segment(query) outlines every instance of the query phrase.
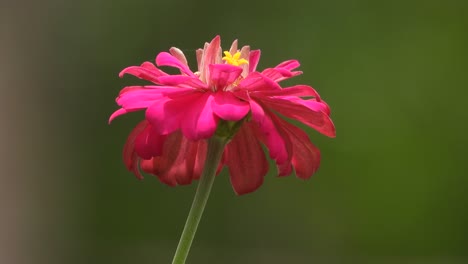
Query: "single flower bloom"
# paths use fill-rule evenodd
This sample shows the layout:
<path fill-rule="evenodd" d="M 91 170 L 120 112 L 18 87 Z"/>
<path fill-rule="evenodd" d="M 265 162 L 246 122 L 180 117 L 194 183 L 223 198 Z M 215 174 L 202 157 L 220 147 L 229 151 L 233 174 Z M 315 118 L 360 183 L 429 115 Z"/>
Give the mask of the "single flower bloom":
<path fill-rule="evenodd" d="M 124 148 L 124 161 L 127 168 L 140 178 L 139 166 L 144 172 L 156 175 L 164 183 L 171 186 L 189 184 L 200 177 L 207 150 L 207 139 L 219 132 L 221 127 L 235 128 L 236 132 L 225 148 L 218 173 L 224 165 L 228 167 L 233 190 L 239 195 L 255 191 L 261 184 L 269 168 L 268 163 L 262 148 L 262 144 L 268 149 L 269 155 L 276 163 L 279 176 L 286 176 L 295 171 L 296 176 L 302 179 L 309 179 L 318 169 L 320 161 L 320 151 L 313 145 L 304 131 L 284 120 L 281 115 L 298 121 L 329 137 L 335 137 L 335 129 L 330 117 L 330 109 L 313 88 L 306 85 L 298 85 L 282 88 L 279 82 L 303 73 L 295 70 L 300 64 L 295 60 L 285 61 L 273 68 L 268 68 L 260 72 L 256 70 L 260 57 L 260 50 L 250 50 L 250 46 L 245 46 L 238 50 L 237 41 L 233 42 L 229 50 L 222 52 L 220 44 L 219 35 L 196 52 L 198 71 L 194 72 L 190 70 L 185 56 L 181 50 L 172 47 L 168 52 L 160 52 L 156 58 L 156 65 L 150 62 L 145 62 L 139 66 L 132 66 L 124 69 L 119 75 L 130 74 L 153 83 L 152 85 L 124 87 L 115 101 L 122 107 L 111 115 L 110 121 L 122 114 L 145 109 L 145 120 L 139 123 L 130 134 Z M 176 67 L 181 74 L 171 75 L 158 68 L 162 66 Z"/>

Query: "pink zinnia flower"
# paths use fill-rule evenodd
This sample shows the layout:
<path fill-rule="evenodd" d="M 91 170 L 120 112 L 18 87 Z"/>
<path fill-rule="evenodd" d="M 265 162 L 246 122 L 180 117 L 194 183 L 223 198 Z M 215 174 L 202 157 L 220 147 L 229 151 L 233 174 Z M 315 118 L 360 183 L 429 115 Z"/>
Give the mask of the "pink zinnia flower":
<path fill-rule="evenodd" d="M 299 75 L 301 71 L 294 71 L 300 64 L 295 60 L 286 61 L 273 68 L 268 68 L 260 72 L 256 71 L 260 56 L 260 50 L 250 50 L 249 46 L 245 46 L 238 50 L 235 40 L 230 49 L 222 54 L 219 35 L 201 49 L 197 50 L 198 72 L 192 72 L 182 51 L 172 47 L 169 52 L 160 52 L 156 58 L 156 66 L 150 62 L 145 62 L 139 66 L 132 66 L 124 69 L 119 75 L 130 74 L 153 83 L 153 85 L 124 87 L 115 101 L 122 107 L 110 117 L 110 121 L 119 115 L 139 110 L 146 110 L 146 119 L 136 126 L 129 136 L 124 148 L 124 163 L 140 179 L 139 165 L 144 172 L 156 175 L 164 183 L 171 186 L 189 184 L 200 177 L 206 156 L 208 138 L 212 137 L 220 126 L 232 128 L 237 131 L 227 145 L 218 172 L 224 165 L 228 167 L 233 188 L 238 195 L 254 191 L 261 185 L 269 167 L 262 148 L 262 144 L 267 147 L 270 157 L 277 163 L 279 177 L 290 175 L 294 170 L 297 177 L 308 180 L 320 166 L 320 152 L 311 142 L 305 132 L 281 118 L 278 114 L 299 121 L 325 135 L 331 137 L 335 137 L 335 129 L 330 117 L 330 109 L 314 89 L 306 85 L 298 85 L 284 88 L 279 85 L 280 81 Z M 170 75 L 158 68 L 162 66 L 174 67 L 180 70 L 180 74 Z"/>

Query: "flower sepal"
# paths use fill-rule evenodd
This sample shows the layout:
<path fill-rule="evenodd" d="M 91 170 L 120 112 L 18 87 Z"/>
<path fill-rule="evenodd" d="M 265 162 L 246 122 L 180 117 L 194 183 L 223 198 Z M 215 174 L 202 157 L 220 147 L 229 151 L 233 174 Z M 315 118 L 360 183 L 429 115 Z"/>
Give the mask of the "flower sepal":
<path fill-rule="evenodd" d="M 249 113 L 242 119 L 238 121 L 234 121 L 220 120 L 217 127 L 215 134 L 215 136 L 217 136 L 221 138 L 225 138 L 226 140 L 230 141 L 240 129 L 244 122 L 247 122 L 251 120 L 251 114 Z"/>

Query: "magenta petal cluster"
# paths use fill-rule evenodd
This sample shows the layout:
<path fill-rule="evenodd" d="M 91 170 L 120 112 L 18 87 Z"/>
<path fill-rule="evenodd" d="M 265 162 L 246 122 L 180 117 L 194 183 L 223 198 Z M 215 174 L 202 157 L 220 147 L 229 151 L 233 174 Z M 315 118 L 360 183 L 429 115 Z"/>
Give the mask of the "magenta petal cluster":
<path fill-rule="evenodd" d="M 219 169 L 228 166 L 232 186 L 238 195 L 254 191 L 261 185 L 269 167 L 262 146 L 266 146 L 270 156 L 276 163 L 279 176 L 288 176 L 294 171 L 297 177 L 304 179 L 311 177 L 319 167 L 320 159 L 320 152 L 311 142 L 305 132 L 281 118 L 281 115 L 298 121 L 331 138 L 335 136 L 335 129 L 330 117 L 330 109 L 313 88 L 306 85 L 297 85 L 289 87 L 281 87 L 279 82 L 303 73 L 295 70 L 300 64 L 295 60 L 289 60 L 281 63 L 275 67 L 260 71 L 256 70 L 260 57 L 260 50 L 250 50 L 250 46 L 244 46 L 238 51 L 237 41 L 233 42 L 229 50 L 223 52 L 220 43 L 220 37 L 216 36 L 212 41 L 196 52 L 198 71 L 194 72 L 189 68 L 186 58 L 182 51 L 176 48 L 158 54 L 155 63 L 145 62 L 139 66 L 132 66 L 124 69 L 119 75 L 130 74 L 150 82 L 152 85 L 124 87 L 115 101 L 121 108 L 112 114 L 110 121 L 122 114 L 145 109 L 145 120 L 139 123 L 130 134 L 124 148 L 124 161 L 127 168 L 141 179 L 140 169 L 156 176 L 164 183 L 171 186 L 189 184 L 200 177 L 206 156 L 207 148 L 207 139 L 214 135 L 219 123 L 225 121 L 242 122 L 241 126 L 225 149 Z M 162 66 L 176 67 L 181 74 L 171 75 L 158 68 Z"/>

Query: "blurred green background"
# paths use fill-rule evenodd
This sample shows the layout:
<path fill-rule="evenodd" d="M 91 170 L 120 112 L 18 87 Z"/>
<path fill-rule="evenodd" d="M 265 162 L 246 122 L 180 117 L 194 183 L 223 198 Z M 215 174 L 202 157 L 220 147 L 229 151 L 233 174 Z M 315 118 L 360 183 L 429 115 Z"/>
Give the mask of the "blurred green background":
<path fill-rule="evenodd" d="M 310 138 L 322 151 L 322 167 L 310 181 L 302 181 L 292 177 L 276 178 L 273 166 L 261 189 L 251 194 L 237 197 L 232 190 L 225 170 L 217 179 L 187 263 L 468 263 L 468 206 L 467 114 L 466 105 L 467 89 L 468 1 L 385 1 L 355 0 L 312 1 L 300 0 L 278 1 L 114 1 L 47 1 L 3 1 L 0 6 L 1 106 L 2 129 L 0 213 L 0 263 L 170 263 L 186 218 L 196 186 L 169 188 L 151 176 L 138 182 L 121 162 L 121 150 L 128 134 L 144 114 L 135 113 L 118 119 L 109 127 L 107 117 L 117 108 L 114 99 L 123 86 L 142 82 L 130 77 L 119 79 L 117 74 L 125 67 L 153 59 L 157 53 L 173 46 L 181 48 L 194 66 L 196 49 L 219 33 L 226 48 L 236 37 L 241 43 L 262 50 L 260 70 L 291 58 L 301 60 L 303 74 L 288 83 L 313 85 L 330 105 L 337 130 L 337 139 L 329 139 L 307 128 Z"/>

